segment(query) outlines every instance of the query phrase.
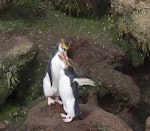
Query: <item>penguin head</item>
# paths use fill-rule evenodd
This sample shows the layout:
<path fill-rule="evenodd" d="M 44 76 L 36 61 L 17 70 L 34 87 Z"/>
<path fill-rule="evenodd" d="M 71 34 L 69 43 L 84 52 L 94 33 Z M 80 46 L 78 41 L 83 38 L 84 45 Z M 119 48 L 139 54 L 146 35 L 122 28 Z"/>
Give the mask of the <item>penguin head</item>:
<path fill-rule="evenodd" d="M 59 49 L 61 52 L 66 51 L 70 48 L 71 42 L 71 41 L 66 40 L 68 39 L 61 39 L 59 43 Z"/>

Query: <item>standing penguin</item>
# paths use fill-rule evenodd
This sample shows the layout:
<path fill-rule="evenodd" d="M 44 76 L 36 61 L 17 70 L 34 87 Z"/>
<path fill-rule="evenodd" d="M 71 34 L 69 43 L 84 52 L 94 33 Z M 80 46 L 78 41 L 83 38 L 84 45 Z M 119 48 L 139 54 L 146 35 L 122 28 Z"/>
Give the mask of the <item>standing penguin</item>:
<path fill-rule="evenodd" d="M 58 55 L 63 54 L 67 54 L 67 50 L 70 48 L 70 44 L 71 44 L 69 41 L 62 39 L 61 38 L 60 42 L 58 42 L 56 46 L 52 51 L 50 58 L 49 58 L 45 72 L 45 74 L 43 80 L 43 86 L 44 94 L 47 98 L 48 96 L 48 105 L 54 104 L 55 100 L 56 101 L 60 104 L 62 104 L 62 103 L 59 99 L 59 93 L 58 89 L 59 83 L 60 74 L 61 66 L 61 61 L 58 56 Z"/>
<path fill-rule="evenodd" d="M 71 64 L 69 63 L 68 58 L 65 54 L 63 55 L 59 55 L 59 58 L 62 60 L 61 63 L 62 68 L 60 72 L 59 87 L 59 91 L 61 99 L 62 99 L 64 111 L 68 114 L 67 115 L 62 113 L 61 112 L 61 117 L 63 117 L 64 122 L 70 122 L 72 121 L 74 117 L 79 116 L 77 117 L 81 118 L 80 115 L 79 101 L 78 94 L 78 87 L 81 86 L 86 85 L 95 86 L 94 81 L 90 79 L 86 78 L 78 78 L 78 77 L 73 68 Z"/>

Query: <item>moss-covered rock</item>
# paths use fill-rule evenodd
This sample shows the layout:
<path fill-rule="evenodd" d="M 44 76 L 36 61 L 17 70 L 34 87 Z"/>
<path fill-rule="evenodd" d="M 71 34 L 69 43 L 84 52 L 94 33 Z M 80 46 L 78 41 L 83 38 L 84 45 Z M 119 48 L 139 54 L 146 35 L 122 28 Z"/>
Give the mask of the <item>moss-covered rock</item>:
<path fill-rule="evenodd" d="M 116 23 L 118 30 L 119 35 L 125 37 L 132 46 L 136 49 L 142 51 L 147 57 L 150 53 L 150 4 L 148 0 L 139 1 L 137 0 L 127 0 L 129 1 L 123 0 L 113 0 L 115 1 L 111 1 L 112 11 L 112 13 L 115 17 Z"/>
<path fill-rule="evenodd" d="M 126 104 L 124 105 L 136 106 L 140 103 L 141 99 L 141 95 L 140 90 L 134 81 L 130 76 L 121 73 L 121 72 L 114 70 L 113 70 L 107 66 L 99 66 L 99 69 L 100 71 L 98 75 L 99 76 L 101 85 L 99 91 L 99 96 L 101 97 L 107 94 L 112 94 L 113 97 L 117 100 L 121 101 Z"/>
<path fill-rule="evenodd" d="M 37 49 L 34 45 L 30 40 L 23 36 L 13 36 L 15 37 L 11 37 L 6 43 L 2 44 L 1 48 L 0 61 L 0 74 L 1 72 L 0 81 L 0 105 L 3 104 L 6 99 L 16 87 L 20 81 L 19 78 L 21 74 L 20 73 L 28 63 L 32 61 L 35 57 L 37 53 Z"/>

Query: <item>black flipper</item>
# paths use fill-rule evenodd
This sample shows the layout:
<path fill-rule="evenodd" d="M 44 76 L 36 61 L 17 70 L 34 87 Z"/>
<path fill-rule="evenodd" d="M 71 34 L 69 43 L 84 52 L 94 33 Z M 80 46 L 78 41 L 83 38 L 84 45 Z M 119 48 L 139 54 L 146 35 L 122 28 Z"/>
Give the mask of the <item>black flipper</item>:
<path fill-rule="evenodd" d="M 73 94 L 75 99 L 74 110 L 75 108 L 75 114 L 79 119 L 83 119 L 83 117 L 81 115 L 79 106 L 79 102 L 78 89 L 78 84 L 75 80 L 75 82 L 72 81 L 76 78 L 78 78 L 78 76 L 75 72 L 73 68 L 74 67 L 69 66 L 64 70 L 66 75 L 70 78 L 72 90 L 73 90 Z"/>
<path fill-rule="evenodd" d="M 78 83 L 76 82 L 74 82 L 70 85 L 72 86 L 73 94 L 75 98 L 75 103 L 74 107 L 75 111 L 75 115 L 79 117 L 80 119 L 80 112 L 79 103 L 78 90 Z"/>

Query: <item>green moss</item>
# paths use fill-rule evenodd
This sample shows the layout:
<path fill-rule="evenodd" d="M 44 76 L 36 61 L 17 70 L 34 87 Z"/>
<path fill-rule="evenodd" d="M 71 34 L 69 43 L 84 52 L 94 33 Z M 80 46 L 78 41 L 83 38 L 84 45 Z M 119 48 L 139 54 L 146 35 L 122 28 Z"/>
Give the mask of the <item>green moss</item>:
<path fill-rule="evenodd" d="M 117 44 L 126 52 L 129 62 L 131 62 L 131 65 L 135 68 L 141 67 L 144 63 L 144 61 L 145 57 L 144 54 L 139 51 L 135 49 L 129 44 L 125 41 L 126 40 L 120 39 L 118 38 Z"/>
<path fill-rule="evenodd" d="M 42 79 L 43 73 L 44 71 L 42 66 L 38 64 L 36 60 L 35 60 L 32 62 L 27 64 L 29 65 L 24 68 L 25 69 L 23 70 L 27 72 L 22 76 L 19 76 L 19 78 L 21 82 L 17 87 L 15 91 L 7 98 L 7 103 L 3 104 L 0 108 L 0 121 L 1 121 L 7 124 L 13 124 L 21 126 L 24 122 L 28 111 L 31 107 L 31 106 L 39 101 L 41 101 L 43 95 L 42 88 Z M 18 74 L 23 73 L 21 69 Z"/>
<path fill-rule="evenodd" d="M 116 21 L 115 23 L 117 27 L 118 32 L 120 37 L 124 37 L 128 42 L 128 44 L 132 45 L 132 49 L 133 48 L 136 50 L 140 50 L 141 53 L 146 56 L 149 56 L 149 43 L 148 28 L 149 24 L 147 18 L 149 13 L 140 13 L 138 14 L 137 12 L 131 13 L 126 12 L 121 16 L 117 15 L 116 17 Z M 144 19 L 139 19 L 142 17 Z"/>
<path fill-rule="evenodd" d="M 88 93 L 88 91 L 86 87 L 80 87 L 79 90 L 79 100 L 83 103 L 85 103 L 87 99 Z"/>
<path fill-rule="evenodd" d="M 22 125 L 24 121 L 27 114 L 27 108 L 25 107 L 21 107 L 12 105 L 7 103 L 8 104 L 3 105 L 0 109 L 0 121 L 4 122 L 6 125 L 13 124 Z"/>
<path fill-rule="evenodd" d="M 143 65 L 144 64 L 144 60 L 145 56 L 142 52 L 137 50 L 134 48 L 133 48 L 132 44 L 130 44 L 127 40 L 127 38 L 123 38 L 124 33 L 128 33 L 129 29 L 127 29 L 127 25 L 129 25 L 130 24 L 130 28 L 134 29 L 135 25 L 132 25 L 131 26 L 130 22 L 133 24 L 133 20 L 132 20 L 131 16 L 127 15 L 128 20 L 129 19 L 128 23 L 125 23 L 124 19 L 121 17 L 119 18 L 118 16 L 118 22 L 119 20 L 117 27 L 116 29 L 116 27 L 114 22 L 115 22 L 111 17 L 109 18 L 108 19 L 109 24 L 107 25 L 110 25 L 108 29 L 108 26 L 105 31 L 108 33 L 110 38 L 112 38 L 113 41 L 118 45 L 126 52 L 128 59 L 129 62 L 131 62 L 132 66 L 136 68 L 137 68 Z"/>
<path fill-rule="evenodd" d="M 35 88 L 35 83 L 34 84 L 29 86 L 28 89 L 21 92 L 15 91 L 13 95 L 12 95 L 7 99 L 7 103 L 3 104 L 0 108 L 0 121 L 6 124 L 11 125 L 13 124 L 21 126 L 24 122 L 29 109 L 31 109 L 31 107 L 40 101 L 44 99 L 44 97 L 40 97 L 43 95 L 41 91 L 41 86 L 37 86 L 39 87 Z M 36 83 L 37 84 L 39 84 L 40 83 Z"/>
<path fill-rule="evenodd" d="M 138 67 L 142 66 L 144 63 L 144 58 L 143 54 L 135 50 L 132 50 L 130 53 L 130 57 L 133 67 L 137 68 Z"/>

